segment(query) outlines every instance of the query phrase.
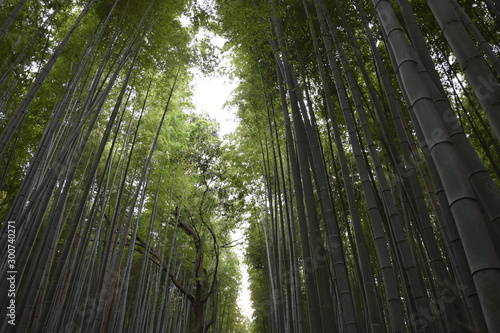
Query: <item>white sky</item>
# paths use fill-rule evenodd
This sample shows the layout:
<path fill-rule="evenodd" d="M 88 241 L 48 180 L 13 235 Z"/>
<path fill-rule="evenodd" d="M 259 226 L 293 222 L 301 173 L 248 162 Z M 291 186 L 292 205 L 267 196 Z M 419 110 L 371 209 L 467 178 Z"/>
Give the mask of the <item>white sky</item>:
<path fill-rule="evenodd" d="M 230 98 L 231 93 L 237 86 L 237 82 L 219 74 L 215 74 L 211 76 L 204 76 L 198 69 L 192 69 L 192 73 L 194 78 L 193 102 L 197 111 L 205 111 L 220 124 L 220 137 L 233 131 L 238 123 L 235 120 L 235 112 L 228 107 L 224 107 L 224 103 Z M 222 47 L 226 41 L 223 37 L 215 36 L 211 38 L 211 42 L 217 46 Z M 220 65 L 229 68 L 231 67 L 230 60 L 225 52 Z"/>
<path fill-rule="evenodd" d="M 236 125 L 234 113 L 228 107 L 224 108 L 223 105 L 229 98 L 231 91 L 236 87 L 236 83 L 230 82 L 228 78 L 212 76 L 207 77 L 198 71 L 193 70 L 194 80 L 194 93 L 192 101 L 196 107 L 196 111 L 200 112 L 205 111 L 220 124 L 220 134 L 221 138 L 235 129 Z"/>
<path fill-rule="evenodd" d="M 235 111 L 228 107 L 224 107 L 224 103 L 229 100 L 231 93 L 237 86 L 237 82 L 231 81 L 228 77 L 219 75 L 205 76 L 198 70 L 193 69 L 193 96 L 192 101 L 195 106 L 195 112 L 206 112 L 220 124 L 220 136 L 222 139 L 224 135 L 234 131 L 237 125 Z M 251 320 L 253 310 L 251 305 L 247 267 L 243 265 L 244 243 L 234 249 L 238 255 L 241 264 L 240 269 L 242 276 L 242 284 L 238 301 L 238 305 L 242 310 L 242 314 Z M 216 36 L 210 41 L 221 48 L 225 42 L 223 38 Z M 242 230 L 237 230 L 232 235 L 233 240 L 243 240 Z M 230 67 L 230 60 L 224 53 L 221 65 L 226 67 Z"/>

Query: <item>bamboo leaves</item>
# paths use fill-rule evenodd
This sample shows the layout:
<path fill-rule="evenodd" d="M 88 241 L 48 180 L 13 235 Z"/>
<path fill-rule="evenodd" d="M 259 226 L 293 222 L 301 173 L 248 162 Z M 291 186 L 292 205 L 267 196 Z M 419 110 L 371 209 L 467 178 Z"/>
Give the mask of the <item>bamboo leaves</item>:
<path fill-rule="evenodd" d="M 463 98 L 455 89 L 455 96 L 441 82 L 447 74 L 435 65 L 446 53 L 446 41 L 421 32 L 429 32 L 420 25 L 431 17 L 420 4 L 399 1 L 406 26 L 400 27 L 388 1 L 373 1 L 373 7 L 356 2 L 356 11 L 345 1 L 326 2 L 314 1 L 315 12 L 310 1 L 303 1 L 303 8 L 296 2 L 253 2 L 251 9 L 241 11 L 240 22 L 252 21 L 262 27 L 260 34 L 269 41 L 272 53 L 263 48 L 257 49 L 244 41 L 255 39 L 236 27 L 233 18 L 223 17 L 238 54 L 243 82 L 237 104 L 246 126 L 252 128 L 258 143 L 253 149 L 262 155 L 263 168 L 254 170 L 262 176 L 268 200 L 258 202 L 263 215 L 251 217 L 251 221 L 262 228 L 266 242 L 268 285 L 272 294 L 271 305 L 255 304 L 269 310 L 269 330 L 278 331 L 283 327 L 290 331 L 338 330 L 334 320 L 325 321 L 328 315 L 335 315 L 343 330 L 390 331 L 439 331 L 474 330 L 463 318 L 472 317 L 477 329 L 485 329 L 484 318 L 492 328 L 496 325 L 489 314 L 497 305 L 483 296 L 484 307 L 479 307 L 472 290 L 497 279 L 495 267 L 482 275 L 474 273 L 475 265 L 488 262 L 497 268 L 496 229 L 497 186 L 477 157 L 481 155 L 464 134 L 448 100 Z M 300 270 L 303 298 L 294 302 L 293 289 L 281 276 L 294 273 L 292 236 L 283 236 L 277 227 L 285 217 L 295 216 L 285 229 L 289 231 L 300 229 Z M 329 287 L 335 312 L 324 301 L 326 290 L 311 272 L 309 262 L 325 259 L 330 280 Z M 445 4 L 428 3 L 438 20 L 454 15 L 454 10 L 439 11 Z M 465 13 L 455 4 L 462 18 L 484 47 L 486 42 Z M 283 120 L 278 122 L 269 107 L 281 104 Z M 295 310 L 303 304 L 308 310 L 306 320 L 300 321 Z M 287 177 L 279 176 L 278 165 L 288 165 Z M 221 13 L 231 12 L 231 6 L 220 0 Z M 466 248 L 480 239 L 485 240 L 480 249 Z M 458 37 L 454 52 L 466 51 Z M 424 19 L 415 20 L 412 13 L 417 7 Z M 287 146 L 287 154 L 275 154 L 278 146 Z M 251 75 L 257 69 L 262 81 L 254 82 Z M 466 288 L 449 289 L 449 281 L 458 286 L 465 282 Z M 252 16 L 270 6 L 269 15 Z M 496 64 L 495 55 L 485 48 L 492 64 Z M 314 250 L 325 245 L 326 255 L 320 255 Z M 463 294 L 467 301 L 461 304 L 454 295 Z M 472 258 L 475 251 L 483 254 L 482 260 Z M 452 25 L 460 26 L 458 16 L 454 16 Z M 344 276 L 340 267 L 345 263 L 348 268 Z M 410 37 L 415 49 L 407 42 L 406 31 Z M 426 43 L 438 43 L 430 51 Z M 385 69 L 390 60 L 394 70 Z M 483 61 L 476 56 L 469 61 Z M 260 120 L 267 116 L 268 125 Z M 282 318 L 291 318 L 285 325 Z M 480 211 L 488 213 L 486 220 Z M 254 260 L 255 268 L 262 266 Z M 348 197 L 348 208 L 343 202 Z M 277 311 L 284 305 L 285 312 Z"/>
<path fill-rule="evenodd" d="M 14 96 L 3 107 L 3 130 L 5 171 L 2 177 L 2 189 L 16 188 L 13 176 L 19 176 L 19 183 L 13 197 L 3 196 L 2 215 L 14 221 L 18 229 L 17 276 L 17 327 L 25 331 L 171 331 L 183 327 L 207 327 L 214 323 L 220 307 L 226 310 L 225 322 L 229 324 L 242 320 L 233 304 L 238 280 L 219 281 L 219 270 L 228 268 L 219 258 L 232 256 L 225 247 L 238 215 L 235 210 L 226 217 L 224 212 L 232 206 L 230 184 L 222 178 L 225 162 L 215 125 L 207 119 L 190 115 L 188 111 L 190 51 L 187 47 L 190 33 L 185 29 L 180 29 L 179 16 L 186 4 L 182 1 L 167 7 L 158 1 L 136 2 L 113 1 L 106 3 L 83 2 L 80 17 L 60 11 L 54 17 L 64 16 L 70 28 L 59 44 L 42 50 L 50 53 L 49 60 L 21 98 Z M 191 319 L 185 296 L 175 290 L 172 279 L 190 291 L 192 283 L 190 257 L 194 252 L 197 259 L 195 296 L 196 315 Z M 197 253 L 177 229 L 181 219 L 181 211 L 175 212 L 175 205 L 182 207 L 182 214 L 196 216 Z M 28 154 L 30 162 L 24 164 L 16 158 L 19 137 L 34 147 Z M 22 68 L 26 51 L 21 48 L 16 56 L 2 59 L 6 69 L 14 58 L 21 62 L 10 68 Z M 41 119 L 40 130 L 35 131 L 30 120 L 23 125 L 22 118 L 29 119 L 32 112 Z M 7 21 L 4 26 L 7 38 L 18 27 Z M 218 296 L 219 287 L 233 290 L 226 296 Z M 2 332 L 13 329 L 6 322 L 2 322 Z M 70 13 L 77 11 L 78 6 L 68 4 Z M 23 8 L 32 11 L 35 5 L 29 2 Z M 54 36 L 64 32 L 54 25 Z M 24 170 L 22 175 L 15 175 L 16 167 Z M 183 158 L 189 153 L 194 157 L 189 160 Z M 1 260 L 2 270 L 8 262 Z M 185 193 L 190 203 L 183 202 Z M 43 109 L 52 103 L 52 110 Z M 9 288 L 3 279 L 2 288 Z M 10 300 L 1 297 L 2 304 Z M 5 80 L 12 74 L 6 71 Z"/>

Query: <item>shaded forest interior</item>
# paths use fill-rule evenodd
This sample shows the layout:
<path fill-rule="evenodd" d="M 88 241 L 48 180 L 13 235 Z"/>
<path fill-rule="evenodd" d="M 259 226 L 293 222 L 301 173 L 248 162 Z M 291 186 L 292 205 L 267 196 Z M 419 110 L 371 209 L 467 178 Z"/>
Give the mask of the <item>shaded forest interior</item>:
<path fill-rule="evenodd" d="M 0 0 L 0 304 L 0 332 L 294 332 L 500 332 L 500 0 Z M 239 124 L 233 133 L 221 137 L 218 124 L 208 114 L 197 112 L 192 102 L 193 69 L 208 75 L 217 70 L 239 82 L 227 103 L 235 111 Z M 243 263 L 248 269 L 253 316 L 246 318 L 238 301 Z M 232 68 L 220 67 L 222 53 L 231 56 Z M 221 49 L 210 41 L 215 34 L 226 39 Z M 234 248 L 245 245 L 243 262 Z M 230 235 L 244 229 L 244 241 Z"/>

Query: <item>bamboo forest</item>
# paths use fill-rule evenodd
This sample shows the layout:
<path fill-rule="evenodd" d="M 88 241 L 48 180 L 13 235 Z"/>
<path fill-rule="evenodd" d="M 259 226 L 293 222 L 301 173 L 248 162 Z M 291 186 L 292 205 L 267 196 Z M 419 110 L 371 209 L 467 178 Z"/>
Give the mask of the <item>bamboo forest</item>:
<path fill-rule="evenodd" d="M 0 0 L 0 332 L 85 332 L 261 333 L 500 332 L 500 0 Z M 234 83 L 215 114 L 234 118 L 234 126 L 223 133 L 220 120 L 205 108 L 224 91 L 217 85 L 204 86 L 202 102 L 193 100 L 198 80 L 211 77 Z"/>

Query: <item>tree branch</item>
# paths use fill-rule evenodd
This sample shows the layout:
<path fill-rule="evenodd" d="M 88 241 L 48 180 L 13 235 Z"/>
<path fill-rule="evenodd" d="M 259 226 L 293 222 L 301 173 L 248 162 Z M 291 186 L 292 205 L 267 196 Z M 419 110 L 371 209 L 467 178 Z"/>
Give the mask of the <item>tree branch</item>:
<path fill-rule="evenodd" d="M 215 288 L 217 277 L 219 261 L 219 250 L 216 236 L 214 232 L 210 226 L 204 222 L 203 222 L 209 231 L 212 237 L 213 241 L 214 250 L 216 259 L 215 269 L 213 275 L 213 277 L 209 292 L 207 294 L 203 300 L 204 303 L 213 292 Z"/>
<path fill-rule="evenodd" d="M 180 284 L 172 273 L 169 273 L 169 276 L 171 280 L 174 284 L 179 290 L 182 293 L 187 297 L 192 304 L 194 304 L 195 300 L 195 296 L 190 293 Z"/>
<path fill-rule="evenodd" d="M 215 319 L 216 321 L 215 315 L 208 323 L 203 326 L 203 332 L 207 332 L 209 328 L 213 323 L 214 325 Z"/>
<path fill-rule="evenodd" d="M 184 223 L 181 219 L 180 216 L 178 216 L 177 221 L 177 226 L 184 230 L 188 235 L 194 238 L 196 242 L 199 242 L 200 238 L 198 233 L 195 229 L 191 228 L 188 224 Z"/>
<path fill-rule="evenodd" d="M 186 288 L 184 288 L 181 284 L 175 277 L 172 273 L 169 273 L 169 277 L 174 284 L 179 290 L 183 294 L 187 297 L 192 304 L 194 304 L 195 298 L 193 294 L 189 293 Z M 164 271 L 167 272 L 167 270 L 165 266 L 158 255 L 149 248 L 147 250 L 150 260 L 158 266 Z M 136 246 L 134 250 L 140 253 L 145 254 L 146 249 L 143 240 L 136 234 L 136 245 L 138 244 L 142 246 L 145 250 L 142 250 Z"/>

